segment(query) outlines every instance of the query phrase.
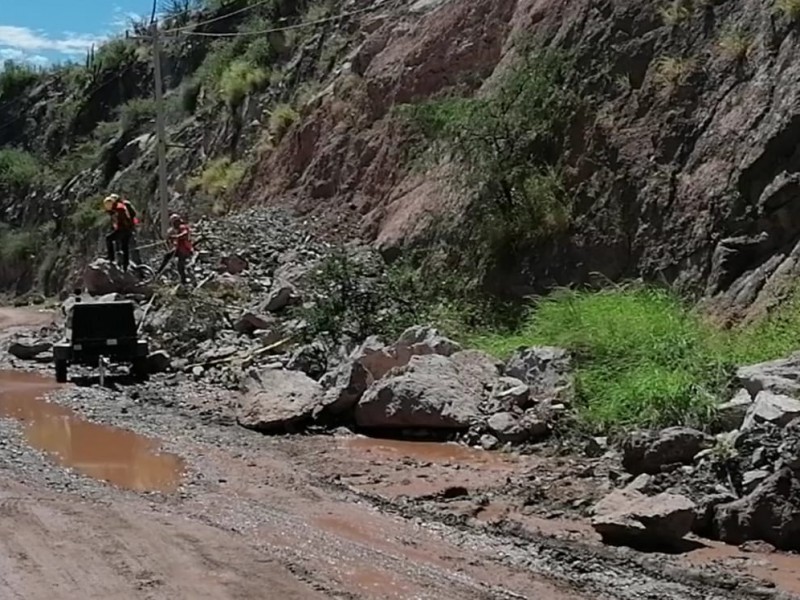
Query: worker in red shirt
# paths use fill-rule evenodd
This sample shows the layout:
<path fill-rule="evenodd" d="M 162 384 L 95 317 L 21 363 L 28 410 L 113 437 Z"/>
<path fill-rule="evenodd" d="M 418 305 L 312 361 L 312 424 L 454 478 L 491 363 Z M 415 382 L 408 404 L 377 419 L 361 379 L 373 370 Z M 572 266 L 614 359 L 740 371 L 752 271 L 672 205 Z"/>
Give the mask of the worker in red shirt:
<path fill-rule="evenodd" d="M 177 265 L 182 285 L 187 283 L 186 270 L 186 264 L 188 260 L 192 255 L 194 251 L 191 240 L 189 226 L 176 214 L 170 215 L 170 229 L 168 235 L 168 240 L 174 247 L 164 255 L 161 265 L 157 271 L 155 276 L 159 276 L 166 268 L 173 257 L 177 258 Z"/>

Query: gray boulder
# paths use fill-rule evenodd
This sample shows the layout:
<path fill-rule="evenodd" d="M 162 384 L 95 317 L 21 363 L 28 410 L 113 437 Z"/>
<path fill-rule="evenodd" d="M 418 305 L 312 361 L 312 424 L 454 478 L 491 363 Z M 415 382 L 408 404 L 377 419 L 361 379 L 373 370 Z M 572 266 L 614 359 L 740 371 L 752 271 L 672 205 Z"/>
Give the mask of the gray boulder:
<path fill-rule="evenodd" d="M 515 378 L 506 376 L 498 378 L 494 381 L 490 396 L 486 403 L 484 411 L 489 414 L 506 411 L 507 412 L 528 408 L 531 402 L 529 386 L 520 380 Z"/>
<path fill-rule="evenodd" d="M 233 328 L 239 333 L 248 335 L 252 335 L 259 330 L 268 330 L 274 321 L 266 317 L 260 316 L 250 311 L 243 313 L 235 323 Z"/>
<path fill-rule="evenodd" d="M 623 455 L 622 464 L 627 471 L 633 474 L 648 473 L 652 474 L 660 472 L 664 466 L 679 464 L 689 464 L 700 451 L 711 445 L 712 441 L 710 437 L 694 429 L 683 427 L 672 427 L 656 432 L 635 432 L 624 441 L 622 447 Z"/>
<path fill-rule="evenodd" d="M 686 497 L 674 494 L 664 493 L 649 497 L 633 489 L 623 489 L 614 491 L 598 503 L 593 510 L 592 526 L 601 536 L 605 543 L 637 547 L 662 548 L 672 547 L 691 531 L 695 516 L 696 505 Z"/>
<path fill-rule="evenodd" d="M 479 378 L 481 374 L 469 373 L 468 368 L 444 356 L 431 354 L 412 357 L 406 366 L 397 368 L 386 378 L 374 382 L 362 397 L 355 409 L 355 419 L 359 426 L 377 428 L 421 428 L 466 430 L 480 415 L 481 390 L 463 383 L 475 378 Z"/>
<path fill-rule="evenodd" d="M 490 431 L 494 434 L 496 438 L 502 442 L 510 442 L 517 443 L 525 441 L 528 437 L 528 433 L 521 422 L 520 416 L 507 412 L 501 412 L 493 415 L 488 419 L 487 424 Z"/>
<path fill-rule="evenodd" d="M 741 386 L 749 391 L 751 396 L 755 397 L 762 391 L 767 391 L 776 394 L 796 397 L 800 395 L 800 353 L 796 353 L 787 358 L 741 367 L 737 371 L 736 376 Z"/>
<path fill-rule="evenodd" d="M 404 331 L 396 342 L 388 346 L 383 344 L 375 337 L 368 338 L 354 353 L 352 358 L 359 361 L 371 374 L 376 379 L 380 379 L 393 369 L 404 367 L 413 356 L 433 355 L 450 356 L 462 349 L 458 344 L 441 335 L 435 328 L 416 326 Z M 462 360 L 470 360 L 467 356 Z"/>
<path fill-rule="evenodd" d="M 758 393 L 753 402 L 748 408 L 741 427 L 742 430 L 748 430 L 759 424 L 769 423 L 778 427 L 784 427 L 800 415 L 800 400 L 784 395 L 763 390 Z"/>
<path fill-rule="evenodd" d="M 570 354 L 567 350 L 555 347 L 532 347 L 518 350 L 506 363 L 504 372 L 507 376 L 516 378 L 530 386 L 530 393 L 535 398 L 559 399 L 564 402 L 571 398 L 574 387 Z"/>
<path fill-rule="evenodd" d="M 800 482 L 791 468 L 783 468 L 762 481 L 749 495 L 732 502 L 715 506 L 714 516 L 714 532 L 719 539 L 728 543 L 738 545 L 749 540 L 764 540 L 783 550 L 800 550 Z"/>
<path fill-rule="evenodd" d="M 742 388 L 729 400 L 721 404 L 717 408 L 717 412 L 719 423 L 725 430 L 730 431 L 740 428 L 753 401 L 748 390 Z"/>
<path fill-rule="evenodd" d="M 234 275 L 238 275 L 245 271 L 248 267 L 248 262 L 240 256 L 234 254 L 222 257 L 219 264 L 218 272 L 222 272 Z"/>
<path fill-rule="evenodd" d="M 11 355 L 22 360 L 34 360 L 38 357 L 52 350 L 52 344 L 46 341 L 42 341 L 30 338 L 19 338 L 10 344 L 8 351 Z"/>
<path fill-rule="evenodd" d="M 348 360 L 334 370 L 328 373 L 322 378 L 321 383 L 325 391 L 321 407 L 324 411 L 333 415 L 340 415 L 351 411 L 356 405 L 373 381 L 373 377 L 369 372 L 358 360 Z"/>
<path fill-rule="evenodd" d="M 287 364 L 287 369 L 301 371 L 313 379 L 318 380 L 324 375 L 328 368 L 328 349 L 322 342 L 316 341 L 310 344 L 304 345 L 296 349 L 292 354 Z"/>
<path fill-rule="evenodd" d="M 266 433 L 279 433 L 296 431 L 301 428 L 304 422 L 310 418 L 321 402 L 323 391 L 321 385 L 301 372 L 278 369 L 266 369 L 259 372 L 251 371 L 243 382 L 244 392 L 240 399 L 237 414 L 237 422 L 244 427 Z"/>
<path fill-rule="evenodd" d="M 101 296 L 114 293 L 151 295 L 151 290 L 131 271 L 125 272 L 115 265 L 104 259 L 97 259 L 85 268 L 83 275 L 83 283 L 86 290 L 91 296 Z"/>
<path fill-rule="evenodd" d="M 267 312 L 277 312 L 282 310 L 289 306 L 293 306 L 299 303 L 301 298 L 297 290 L 294 285 L 285 282 L 282 282 L 274 284 L 263 306 L 263 310 Z"/>

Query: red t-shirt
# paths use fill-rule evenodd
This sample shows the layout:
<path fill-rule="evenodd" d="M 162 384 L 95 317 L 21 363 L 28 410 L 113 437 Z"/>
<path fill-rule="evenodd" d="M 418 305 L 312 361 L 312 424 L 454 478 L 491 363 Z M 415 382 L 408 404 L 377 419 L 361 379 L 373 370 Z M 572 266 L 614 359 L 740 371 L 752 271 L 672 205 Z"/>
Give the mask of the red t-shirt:
<path fill-rule="evenodd" d="M 187 256 L 193 253 L 193 247 L 190 238 L 190 232 L 189 227 L 185 224 L 180 224 L 176 232 L 177 235 L 181 235 L 181 237 L 176 238 L 175 243 L 176 252 L 183 256 Z"/>

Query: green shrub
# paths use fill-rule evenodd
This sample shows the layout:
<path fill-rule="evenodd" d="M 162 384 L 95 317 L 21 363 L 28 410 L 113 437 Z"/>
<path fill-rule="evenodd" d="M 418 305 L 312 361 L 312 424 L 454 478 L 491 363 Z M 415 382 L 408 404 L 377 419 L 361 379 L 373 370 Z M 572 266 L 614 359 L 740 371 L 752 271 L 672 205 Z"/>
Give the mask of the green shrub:
<path fill-rule="evenodd" d="M 671 57 L 661 57 L 656 62 L 655 80 L 657 84 L 669 90 L 686 84 L 688 80 L 695 71 L 696 67 L 696 63 L 693 58 Z"/>
<path fill-rule="evenodd" d="M 189 188 L 193 190 L 200 190 L 211 198 L 217 201 L 212 208 L 213 212 L 218 213 L 225 212 L 226 206 L 220 201 L 233 190 L 241 181 L 246 171 L 245 165 L 240 162 L 234 162 L 223 156 L 208 163 L 200 175 L 189 181 Z"/>
<path fill-rule="evenodd" d="M 780 13 L 792 20 L 800 20 L 800 0 L 776 0 L 775 5 L 775 9 Z"/>
<path fill-rule="evenodd" d="M 100 45 L 96 52 L 93 48 L 87 56 L 87 68 L 92 71 L 98 74 L 121 70 L 136 60 L 136 45 L 134 40 L 120 38 L 111 39 Z"/>
<path fill-rule="evenodd" d="M 751 50 L 753 42 L 752 36 L 740 27 L 735 26 L 724 29 L 721 33 L 718 41 L 718 45 L 722 53 L 729 58 L 736 61 L 744 60 L 749 54 Z"/>
<path fill-rule="evenodd" d="M 0 71 L 0 100 L 7 100 L 17 96 L 40 79 L 41 73 L 29 65 L 16 63 L 8 59 L 4 64 L 2 71 Z"/>
<path fill-rule="evenodd" d="M 485 97 L 469 98 L 448 98 L 400 108 L 429 144 L 430 154 L 437 157 L 450 156 L 455 162 L 456 181 L 469 199 L 465 224 L 459 224 L 457 231 L 451 231 L 463 260 L 463 264 L 481 275 L 506 258 L 508 252 L 522 252 L 546 237 L 556 234 L 569 224 L 571 203 L 560 179 L 559 163 L 567 124 L 574 113 L 577 98 L 566 80 L 570 62 L 561 54 L 526 50 L 519 62 L 508 71 L 494 90 Z"/>
<path fill-rule="evenodd" d="M 691 17 L 692 11 L 691 3 L 684 0 L 672 0 L 670 3 L 662 7 L 659 12 L 666 25 L 675 26 L 687 20 Z"/>
<path fill-rule="evenodd" d="M 201 84 L 197 79 L 192 79 L 182 84 L 180 91 L 180 103 L 183 111 L 190 115 L 195 113 L 198 104 L 199 96 L 201 89 Z"/>
<path fill-rule="evenodd" d="M 713 422 L 715 405 L 727 386 L 736 366 L 778 358 L 790 354 L 800 346 L 800 303 L 797 296 L 780 313 L 758 324 L 726 331 L 713 327 L 667 291 L 635 286 L 595 292 L 560 292 L 540 301 L 531 312 L 523 327 L 516 330 L 471 336 L 470 342 L 498 356 L 505 356 L 518 347 L 542 344 L 568 348 L 575 356 L 580 421 L 592 431 L 609 432 L 630 426 L 707 425 Z"/>
<path fill-rule="evenodd" d="M 90 232 L 97 230 L 103 227 L 108 219 L 103 210 L 101 197 L 90 197 L 79 203 L 68 217 L 69 223 L 72 230 L 82 236 L 86 235 Z"/>
<path fill-rule="evenodd" d="M 235 60 L 223 73 L 219 83 L 219 94 L 229 107 L 234 108 L 241 104 L 245 97 L 252 93 L 261 89 L 269 79 L 268 75 L 263 69 L 256 67 L 244 60 Z"/>
<path fill-rule="evenodd" d="M 21 150 L 13 149 L 0 149 L 0 186 L 17 193 L 25 193 L 35 184 L 41 175 L 42 169 L 37 159 L 29 153 Z"/>
<path fill-rule="evenodd" d="M 284 104 L 276 106 L 270 114 L 269 125 L 270 133 L 274 141 L 277 142 L 281 140 L 292 125 L 300 119 L 300 115 L 289 105 Z"/>
<path fill-rule="evenodd" d="M 152 122 L 155 118 L 156 114 L 156 106 L 154 98 L 137 98 L 129 101 L 123 105 L 118 110 L 121 130 L 125 132 L 132 131 L 144 123 Z"/>
<path fill-rule="evenodd" d="M 16 264 L 29 261 L 35 257 L 38 251 L 41 240 L 36 231 L 28 229 L 15 229 L 4 227 L 0 232 L 0 261 L 7 264 Z"/>

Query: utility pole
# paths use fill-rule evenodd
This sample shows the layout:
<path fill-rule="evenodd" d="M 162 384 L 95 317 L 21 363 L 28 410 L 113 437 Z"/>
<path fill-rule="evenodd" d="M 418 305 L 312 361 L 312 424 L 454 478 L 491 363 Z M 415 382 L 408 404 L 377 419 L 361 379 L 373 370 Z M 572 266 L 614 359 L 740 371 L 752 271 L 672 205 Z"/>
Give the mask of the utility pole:
<path fill-rule="evenodd" d="M 160 213 L 160 225 L 162 237 L 166 238 L 168 229 L 168 195 L 166 161 L 166 141 L 165 120 L 162 85 L 161 52 L 158 24 L 154 19 L 151 23 L 151 32 L 153 44 L 153 52 L 156 108 L 157 150 L 159 185 Z"/>

